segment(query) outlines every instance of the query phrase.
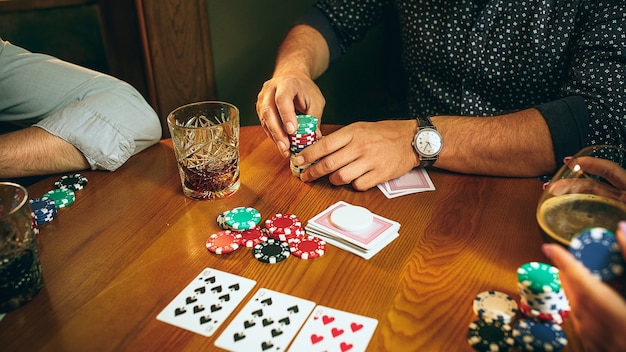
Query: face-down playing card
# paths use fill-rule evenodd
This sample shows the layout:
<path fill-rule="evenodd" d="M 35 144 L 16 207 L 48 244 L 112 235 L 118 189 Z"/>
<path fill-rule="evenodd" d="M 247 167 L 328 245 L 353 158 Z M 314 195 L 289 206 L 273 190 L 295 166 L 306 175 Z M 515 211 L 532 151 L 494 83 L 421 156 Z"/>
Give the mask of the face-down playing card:
<path fill-rule="evenodd" d="M 157 319 L 166 323 L 206 336 L 211 336 L 224 320 L 229 316 L 255 285 L 255 281 L 236 275 L 210 268 L 206 268 L 177 295 L 158 315 Z"/>
<path fill-rule="evenodd" d="M 261 288 L 256 293 L 252 299 L 246 304 L 215 342 L 215 346 L 231 351 L 251 352 L 256 351 L 284 351 L 315 306 L 314 302 L 267 289 Z"/>
<path fill-rule="evenodd" d="M 306 352 L 327 351 L 354 352 L 365 351 L 376 328 L 378 321 L 375 319 L 335 309 L 322 306 L 317 306 L 302 328 L 288 351 L 293 352 L 308 351 Z"/>

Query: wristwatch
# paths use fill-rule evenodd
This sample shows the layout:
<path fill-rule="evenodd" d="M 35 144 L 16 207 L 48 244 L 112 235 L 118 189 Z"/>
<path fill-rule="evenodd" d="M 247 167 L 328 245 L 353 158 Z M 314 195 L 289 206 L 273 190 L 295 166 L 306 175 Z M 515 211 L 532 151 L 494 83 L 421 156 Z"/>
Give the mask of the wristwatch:
<path fill-rule="evenodd" d="M 428 117 L 417 117 L 418 128 L 413 140 L 412 144 L 419 157 L 420 162 L 420 166 L 427 167 L 433 165 L 442 149 L 443 143 L 441 135 Z"/>

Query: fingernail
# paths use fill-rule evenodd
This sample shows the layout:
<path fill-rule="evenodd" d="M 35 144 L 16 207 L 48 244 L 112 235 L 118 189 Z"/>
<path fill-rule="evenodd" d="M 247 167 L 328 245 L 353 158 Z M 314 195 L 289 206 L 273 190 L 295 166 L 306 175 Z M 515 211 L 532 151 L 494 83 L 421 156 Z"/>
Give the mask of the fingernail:
<path fill-rule="evenodd" d="M 282 154 L 284 156 L 289 156 L 289 152 L 287 148 L 286 147 L 285 143 L 281 141 L 278 141 L 277 144 L 277 146 L 279 150 Z"/>
<path fill-rule="evenodd" d="M 299 166 L 303 164 L 304 162 L 304 157 L 300 156 L 298 156 L 294 159 L 294 163 Z"/>
<path fill-rule="evenodd" d="M 293 134 L 297 131 L 296 130 L 294 126 L 291 122 L 288 122 L 285 127 L 288 134 Z"/>
<path fill-rule="evenodd" d="M 551 259 L 552 255 L 552 246 L 549 244 L 542 244 L 542 246 L 541 248 L 543 252 L 547 257 Z"/>

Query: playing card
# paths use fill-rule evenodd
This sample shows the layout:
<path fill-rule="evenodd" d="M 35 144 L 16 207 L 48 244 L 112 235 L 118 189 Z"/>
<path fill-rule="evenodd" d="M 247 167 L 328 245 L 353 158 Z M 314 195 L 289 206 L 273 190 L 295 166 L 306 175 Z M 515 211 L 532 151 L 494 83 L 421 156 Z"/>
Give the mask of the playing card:
<path fill-rule="evenodd" d="M 348 351 L 352 352 L 365 351 L 376 328 L 378 321 L 375 319 L 339 310 L 318 305 L 304 325 L 288 351 L 296 352 L 305 351 L 309 352 L 324 351 L 332 352 L 337 351 L 344 352 Z"/>
<path fill-rule="evenodd" d="M 157 319 L 166 323 L 206 336 L 211 336 L 221 324 L 234 310 L 257 283 L 253 280 L 211 268 L 206 268 L 177 295 L 158 315 Z"/>
<path fill-rule="evenodd" d="M 334 238 L 312 231 L 307 230 L 309 234 L 314 235 L 321 237 L 329 244 L 357 255 L 367 260 L 371 259 L 372 257 L 385 247 L 396 238 L 400 235 L 396 232 L 391 234 L 385 238 L 385 241 L 378 242 L 377 245 L 366 250 L 350 243 L 339 239 Z"/>
<path fill-rule="evenodd" d="M 395 179 L 382 183 L 376 186 L 386 195 L 387 198 L 393 198 L 404 195 L 421 192 L 435 190 L 435 188 L 427 172 L 424 168 L 414 168 L 406 174 Z"/>
<path fill-rule="evenodd" d="M 367 228 L 357 231 L 346 231 L 338 228 L 331 222 L 330 217 L 333 211 L 345 206 L 349 206 L 347 202 L 339 201 L 326 209 L 308 221 L 305 229 L 309 231 L 330 236 L 330 237 L 353 244 L 366 250 L 370 249 L 376 246 L 381 242 L 385 242 L 390 237 L 395 236 L 399 229 L 400 224 L 392 220 L 387 219 L 373 213 L 373 221 Z"/>
<path fill-rule="evenodd" d="M 231 351 L 253 352 L 258 351 L 284 351 L 315 306 L 314 302 L 263 288 L 261 288 L 233 320 L 215 342 L 215 346 Z"/>

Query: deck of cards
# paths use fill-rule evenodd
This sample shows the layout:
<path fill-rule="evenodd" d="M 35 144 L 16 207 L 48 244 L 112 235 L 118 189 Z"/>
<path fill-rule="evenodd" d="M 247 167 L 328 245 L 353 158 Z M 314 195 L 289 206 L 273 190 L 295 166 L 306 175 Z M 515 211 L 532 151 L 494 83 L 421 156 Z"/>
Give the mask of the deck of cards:
<path fill-rule="evenodd" d="M 347 351 L 354 352 L 365 351 L 379 322 L 375 319 L 319 305 L 312 301 L 260 287 L 216 339 L 215 346 L 225 350 L 237 352 L 272 351 L 285 351 L 290 344 L 289 351 Z M 256 283 L 249 279 L 207 267 L 171 301 L 157 316 L 158 320 L 208 337 L 212 335 L 216 330 L 244 300 Z"/>
<path fill-rule="evenodd" d="M 339 248 L 355 254 L 368 260 L 399 236 L 398 232 L 400 227 L 400 223 L 372 213 L 368 209 L 341 201 L 339 201 L 309 220 L 305 228 L 308 233 L 321 237 L 327 242 Z"/>
<path fill-rule="evenodd" d="M 414 168 L 406 174 L 402 176 L 377 185 L 377 186 L 387 198 L 393 198 L 405 195 L 422 192 L 435 190 L 434 185 L 425 169 L 421 168 Z"/>

